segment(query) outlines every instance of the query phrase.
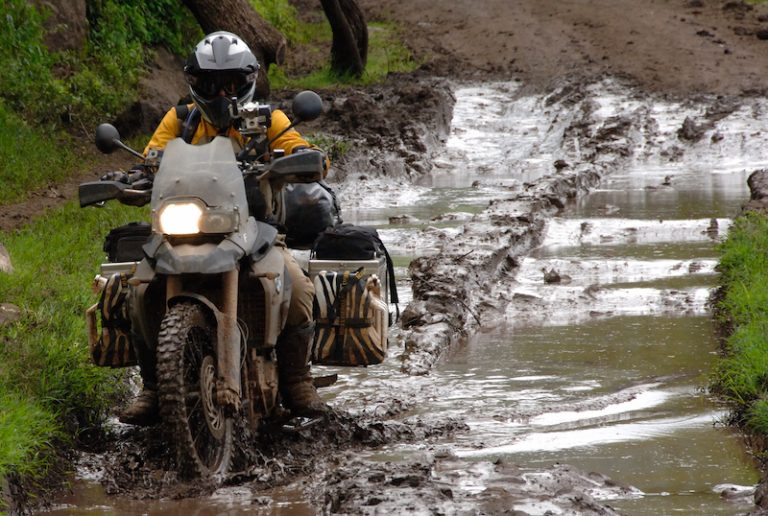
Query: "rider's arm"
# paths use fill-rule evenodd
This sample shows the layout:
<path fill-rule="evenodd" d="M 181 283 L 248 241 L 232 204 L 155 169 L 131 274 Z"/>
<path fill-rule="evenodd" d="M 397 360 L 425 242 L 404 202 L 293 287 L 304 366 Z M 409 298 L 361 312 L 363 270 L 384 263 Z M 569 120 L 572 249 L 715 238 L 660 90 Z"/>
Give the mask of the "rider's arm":
<path fill-rule="evenodd" d="M 271 149 L 284 149 L 287 156 L 299 148 L 309 148 L 322 150 L 310 144 L 294 129 L 290 129 L 284 133 L 279 137 L 270 145 Z M 281 110 L 274 110 L 272 113 L 272 123 L 268 130 L 267 135 L 270 140 L 291 124 L 288 118 Z M 326 176 L 330 165 L 330 162 L 326 156 L 326 164 L 323 175 Z"/>
<path fill-rule="evenodd" d="M 178 136 L 179 132 L 179 126 L 180 122 L 176 113 L 176 108 L 172 107 L 166 114 L 161 121 L 143 152 L 144 155 L 146 156 L 150 149 L 163 150 L 168 142 Z"/>

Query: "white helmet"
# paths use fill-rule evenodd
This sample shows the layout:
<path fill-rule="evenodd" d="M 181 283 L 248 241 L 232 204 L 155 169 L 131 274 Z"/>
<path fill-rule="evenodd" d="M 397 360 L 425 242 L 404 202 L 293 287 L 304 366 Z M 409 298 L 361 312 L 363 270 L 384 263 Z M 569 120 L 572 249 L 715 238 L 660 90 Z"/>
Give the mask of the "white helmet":
<path fill-rule="evenodd" d="M 238 106 L 242 106 L 253 99 L 256 85 L 256 77 L 260 66 L 256 58 L 242 39 L 236 35 L 226 31 L 219 31 L 207 35 L 196 47 L 194 51 L 189 57 L 184 68 L 185 77 L 190 86 L 190 92 L 193 100 L 202 113 L 204 119 L 222 131 L 229 127 L 232 121 L 230 106 L 232 97 L 236 97 Z"/>

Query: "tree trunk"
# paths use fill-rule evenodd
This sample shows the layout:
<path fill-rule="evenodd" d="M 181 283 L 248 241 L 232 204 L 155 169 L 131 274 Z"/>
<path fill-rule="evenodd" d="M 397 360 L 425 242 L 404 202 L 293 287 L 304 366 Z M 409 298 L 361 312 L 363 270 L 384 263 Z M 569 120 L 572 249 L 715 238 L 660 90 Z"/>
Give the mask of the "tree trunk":
<path fill-rule="evenodd" d="M 260 17 L 247 0 L 183 0 L 184 4 L 189 8 L 206 34 L 222 30 L 231 32 L 241 37 L 248 45 L 262 67 L 257 80 L 257 96 L 264 99 L 269 93 L 269 85 L 267 77 L 267 71 L 270 64 L 283 64 L 285 59 L 286 43 L 284 36 L 268 23 Z"/>
<path fill-rule="evenodd" d="M 338 75 L 352 75 L 359 78 L 364 72 L 367 60 L 368 40 L 368 33 L 365 19 L 355 0 L 321 0 L 322 6 L 332 28 L 333 36 L 331 55 L 331 70 Z"/>

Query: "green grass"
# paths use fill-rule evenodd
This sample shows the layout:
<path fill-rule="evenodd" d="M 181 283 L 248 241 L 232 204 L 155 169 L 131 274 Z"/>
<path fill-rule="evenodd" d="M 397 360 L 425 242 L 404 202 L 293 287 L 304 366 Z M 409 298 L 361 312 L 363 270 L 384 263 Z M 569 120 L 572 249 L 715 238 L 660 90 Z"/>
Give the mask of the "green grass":
<path fill-rule="evenodd" d="M 12 393 L 5 393 L 0 396 L 0 478 L 12 473 L 23 476 L 40 476 L 44 474 L 48 466 L 45 456 L 60 432 L 55 420 L 50 412 L 34 402 Z"/>
<path fill-rule="evenodd" d="M 4 444 L 3 434 L 12 434 L 17 446 L 0 446 L 0 474 L 13 470 L 31 474 L 40 474 L 51 457 L 41 453 L 57 434 L 75 437 L 78 432 L 97 427 L 125 388 L 121 379 L 122 371 L 93 367 L 90 362 L 84 319 L 84 310 L 97 300 L 90 290 L 90 284 L 103 257 L 102 245 L 104 235 L 113 227 L 128 221 L 145 218 L 144 210 L 119 206 L 109 206 L 103 209 L 81 209 L 73 202 L 18 232 L 0 234 L 0 239 L 9 251 L 15 270 L 12 274 L 0 274 L 0 300 L 20 306 L 23 315 L 18 322 L 0 328 L 0 421 L 0 439 Z"/>
<path fill-rule="evenodd" d="M 719 267 L 721 274 L 722 296 L 718 304 L 718 312 L 724 324 L 734 329 L 725 344 L 725 356 L 719 361 L 712 378 L 712 390 L 733 404 L 734 410 L 733 416 L 734 422 L 756 432 L 768 434 L 768 218 L 762 215 L 751 213 L 736 220 L 725 243 L 720 246 L 722 254 Z"/>
<path fill-rule="evenodd" d="M 28 126 L 25 122 L 7 110 L 0 101 L 0 184 L 4 185 L 0 190 L 0 205 L 21 200 L 32 190 L 36 189 L 49 182 L 55 182 L 68 176 L 78 163 L 74 152 L 68 149 L 73 140 L 59 133 L 43 136 L 40 131 Z"/>
<path fill-rule="evenodd" d="M 177 53 L 186 53 L 202 35 L 192 16 L 179 0 L 101 0 L 87 2 L 89 34 L 83 50 L 49 51 L 44 41 L 44 22 L 49 12 L 25 0 L 5 0 L 0 11 L 0 96 L 6 107 L 33 124 L 43 126 L 46 133 L 59 126 L 76 132 L 91 127 L 97 122 L 117 116 L 136 98 L 138 81 L 145 71 L 144 67 L 151 57 L 154 46 L 164 46 Z"/>

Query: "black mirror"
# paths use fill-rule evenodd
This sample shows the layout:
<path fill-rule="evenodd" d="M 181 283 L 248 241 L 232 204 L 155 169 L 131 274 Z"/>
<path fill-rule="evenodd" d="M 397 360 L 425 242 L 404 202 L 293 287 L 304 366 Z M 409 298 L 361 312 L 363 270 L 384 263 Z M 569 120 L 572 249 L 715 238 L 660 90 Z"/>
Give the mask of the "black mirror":
<path fill-rule="evenodd" d="M 120 135 L 117 129 L 111 124 L 104 123 L 99 125 L 96 130 L 95 137 L 95 142 L 96 146 L 102 153 L 109 154 L 120 148 L 119 141 L 120 143 Z"/>
<path fill-rule="evenodd" d="M 310 121 L 316 119 L 322 112 L 322 100 L 318 94 L 308 89 L 297 94 L 294 98 L 292 107 L 292 111 L 298 122 L 299 121 Z"/>

